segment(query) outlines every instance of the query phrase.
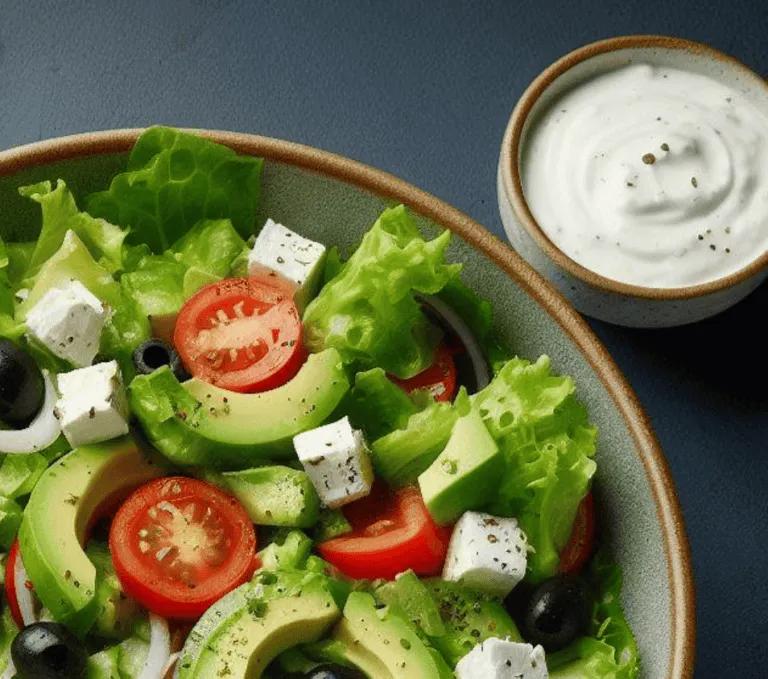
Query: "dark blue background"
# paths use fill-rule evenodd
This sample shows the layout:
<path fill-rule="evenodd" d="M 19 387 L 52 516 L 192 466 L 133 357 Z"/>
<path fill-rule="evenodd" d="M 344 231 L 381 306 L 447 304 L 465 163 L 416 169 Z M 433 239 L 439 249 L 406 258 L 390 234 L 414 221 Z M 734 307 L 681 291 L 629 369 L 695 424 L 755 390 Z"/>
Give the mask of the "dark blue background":
<path fill-rule="evenodd" d="M 733 54 L 763 74 L 768 73 L 768 2 L 750 2 L 607 2 L 579 0 L 568 2 L 387 3 L 205 2 L 42 3 L 1 1 L 0 6 L 0 148 L 74 132 L 159 123 L 249 131 L 290 139 L 338 152 L 394 173 L 452 203 L 501 235 L 494 188 L 499 144 L 509 113 L 528 82 L 546 65 L 570 49 L 598 38 L 627 33 L 667 33 L 704 41 Z M 768 305 L 766 285 L 738 307 L 710 321 L 677 330 L 639 331 L 592 324 L 633 384 L 654 421 L 677 482 L 692 543 L 698 591 L 698 677 L 768 677 L 768 593 L 765 556 L 768 545 L 768 373 L 763 326 Z"/>

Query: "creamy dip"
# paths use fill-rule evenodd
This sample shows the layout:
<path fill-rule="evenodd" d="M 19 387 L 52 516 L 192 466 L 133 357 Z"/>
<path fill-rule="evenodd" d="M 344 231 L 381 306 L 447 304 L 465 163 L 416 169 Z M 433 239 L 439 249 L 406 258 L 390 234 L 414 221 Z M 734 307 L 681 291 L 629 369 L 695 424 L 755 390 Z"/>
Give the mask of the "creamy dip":
<path fill-rule="evenodd" d="M 708 282 L 741 269 L 768 249 L 768 116 L 747 99 L 743 93 L 706 76 L 678 69 L 637 64 L 624 67 L 585 81 L 558 98 L 533 125 L 521 155 L 521 177 L 526 200 L 540 227 L 563 252 L 585 267 L 613 280 L 650 287 L 680 287 Z"/>

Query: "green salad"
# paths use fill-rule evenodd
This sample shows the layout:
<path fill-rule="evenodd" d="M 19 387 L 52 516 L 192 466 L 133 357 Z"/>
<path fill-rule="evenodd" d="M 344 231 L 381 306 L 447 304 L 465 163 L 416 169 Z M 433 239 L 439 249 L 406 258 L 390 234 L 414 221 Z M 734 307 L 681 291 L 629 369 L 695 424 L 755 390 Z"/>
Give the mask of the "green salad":
<path fill-rule="evenodd" d="M 0 242 L 0 544 L 4 582 L 0 620 L 0 679 L 304 678 L 309 679 L 632 679 L 639 674 L 638 650 L 620 604 L 621 573 L 596 535 L 593 482 L 597 433 L 570 377 L 556 374 L 548 357 L 521 358 L 494 332 L 491 306 L 461 281 L 461 263 L 448 260 L 449 232 L 427 239 L 403 205 L 385 209 L 351 253 L 271 219 L 257 223 L 263 161 L 193 135 L 157 126 L 140 135 L 123 170 L 98 192 L 76 196 L 61 177 L 17 189 L 40 208 L 40 232 L 35 242 Z"/>

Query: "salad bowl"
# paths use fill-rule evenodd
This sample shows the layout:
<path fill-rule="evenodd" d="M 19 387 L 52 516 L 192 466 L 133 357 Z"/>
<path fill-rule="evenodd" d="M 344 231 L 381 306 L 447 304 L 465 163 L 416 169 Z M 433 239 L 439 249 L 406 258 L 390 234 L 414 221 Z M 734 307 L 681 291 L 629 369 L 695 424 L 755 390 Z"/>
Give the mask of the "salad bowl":
<path fill-rule="evenodd" d="M 520 356 L 532 359 L 542 354 L 550 355 L 555 371 L 574 377 L 578 393 L 599 431 L 595 493 L 600 504 L 599 533 L 624 571 L 623 605 L 639 645 L 643 677 L 678 679 L 693 676 L 695 630 L 694 593 L 689 550 L 679 504 L 667 464 L 647 418 L 628 383 L 584 321 L 550 285 L 509 248 L 467 216 L 434 197 L 386 173 L 333 154 L 289 142 L 247 134 L 213 131 L 196 132 L 243 154 L 264 157 L 262 194 L 257 216 L 258 224 L 270 218 L 289 225 L 309 238 L 336 245 L 347 255 L 385 207 L 403 203 L 426 234 L 447 228 L 454 234 L 448 259 L 463 263 L 463 278 L 468 285 L 490 300 L 494 309 L 494 333 Z M 17 187 L 55 177 L 63 178 L 77 196 L 105 188 L 110 178 L 125 168 L 128 153 L 142 130 L 119 130 L 70 136 L 0 152 L 0 236 L 9 241 L 34 240 L 39 219 L 35 206 L 17 194 Z"/>

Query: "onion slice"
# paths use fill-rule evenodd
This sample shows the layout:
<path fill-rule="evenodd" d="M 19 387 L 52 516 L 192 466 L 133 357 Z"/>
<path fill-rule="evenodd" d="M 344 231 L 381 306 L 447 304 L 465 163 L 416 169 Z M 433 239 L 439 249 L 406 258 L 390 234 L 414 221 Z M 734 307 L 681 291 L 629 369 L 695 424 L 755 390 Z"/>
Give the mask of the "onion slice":
<path fill-rule="evenodd" d="M 38 617 L 35 610 L 35 599 L 32 592 L 27 585 L 29 579 L 21 557 L 20 551 L 16 556 L 13 574 L 16 600 L 19 608 L 23 624 L 25 627 L 38 621 Z"/>
<path fill-rule="evenodd" d="M 153 613 L 149 613 L 150 631 L 150 643 L 146 660 L 138 679 L 160 679 L 165 675 L 171 654 L 170 646 L 171 642 L 169 629 L 167 621 L 163 618 Z"/>
<path fill-rule="evenodd" d="M 488 364 L 483 352 L 474 334 L 462 317 L 447 303 L 435 295 L 420 295 L 419 298 L 428 309 L 445 326 L 452 331 L 465 348 L 474 373 L 476 391 L 479 391 L 489 384 L 491 377 Z"/>
<path fill-rule="evenodd" d="M 42 450 L 51 445 L 59 436 L 61 429 L 55 414 L 55 406 L 57 398 L 57 394 L 50 376 L 47 371 L 43 371 L 45 391 L 44 402 L 40 411 L 26 428 L 15 430 L 0 430 L 0 453 L 21 454 L 28 454 Z"/>

